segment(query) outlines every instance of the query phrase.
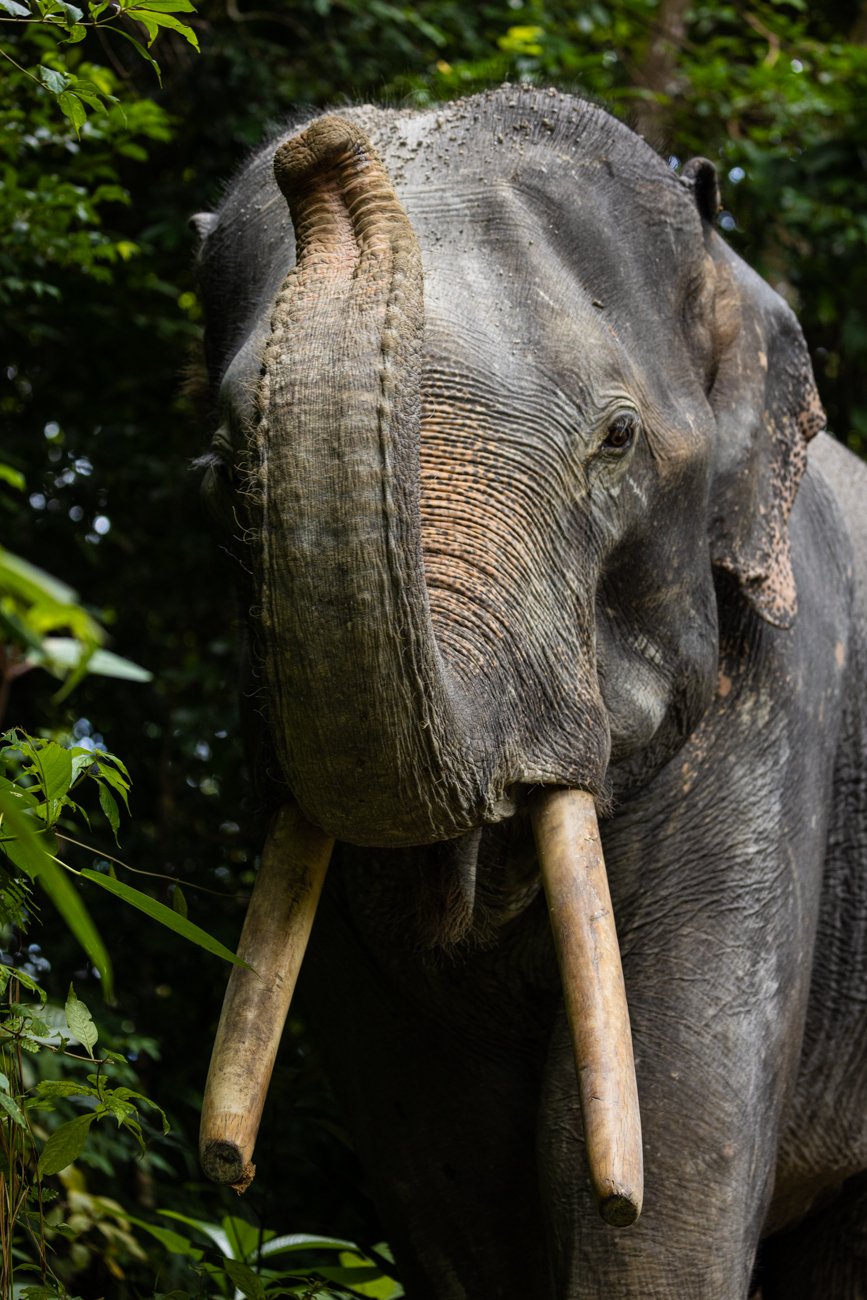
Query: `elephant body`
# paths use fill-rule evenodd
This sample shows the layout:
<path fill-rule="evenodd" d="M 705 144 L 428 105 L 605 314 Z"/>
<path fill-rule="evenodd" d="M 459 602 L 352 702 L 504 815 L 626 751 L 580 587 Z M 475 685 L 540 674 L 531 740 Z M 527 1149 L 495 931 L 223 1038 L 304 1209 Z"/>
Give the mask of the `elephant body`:
<path fill-rule="evenodd" d="M 867 1298 L 867 468 L 824 433 L 805 348 L 792 314 L 715 234 L 713 169 L 699 161 L 681 179 L 619 122 L 568 95 L 507 89 L 424 113 L 347 109 L 338 127 L 295 128 L 279 148 L 275 183 L 272 142 L 240 173 L 208 227 L 200 258 L 210 368 L 221 419 L 208 476 L 209 491 L 234 537 L 250 624 L 245 695 L 262 797 L 275 806 L 289 789 L 309 817 L 339 840 L 304 971 L 305 999 L 412 1300 L 745 1300 L 759 1284 L 765 1300 Z M 527 792 L 544 785 L 580 787 L 596 799 L 627 988 L 644 1133 L 646 1200 L 639 1222 L 614 1230 L 596 1216 L 590 1199 L 572 1052 L 527 808 Z"/>

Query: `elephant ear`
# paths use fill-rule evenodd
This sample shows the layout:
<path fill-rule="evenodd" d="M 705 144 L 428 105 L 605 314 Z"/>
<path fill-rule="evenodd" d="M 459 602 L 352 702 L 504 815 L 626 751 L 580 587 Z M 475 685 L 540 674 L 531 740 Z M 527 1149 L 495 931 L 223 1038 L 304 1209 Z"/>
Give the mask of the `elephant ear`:
<path fill-rule="evenodd" d="M 711 553 L 713 563 L 735 575 L 749 603 L 764 620 L 777 627 L 790 627 L 798 608 L 789 541 L 789 515 L 806 466 L 808 441 L 824 427 L 825 420 L 801 328 L 787 304 L 727 246 L 711 225 L 720 205 L 714 164 L 698 158 L 686 166 L 683 177 L 691 187 L 704 224 L 705 242 L 713 285 L 712 325 L 714 366 L 708 397 L 716 420 L 717 434 L 711 506 Z"/>

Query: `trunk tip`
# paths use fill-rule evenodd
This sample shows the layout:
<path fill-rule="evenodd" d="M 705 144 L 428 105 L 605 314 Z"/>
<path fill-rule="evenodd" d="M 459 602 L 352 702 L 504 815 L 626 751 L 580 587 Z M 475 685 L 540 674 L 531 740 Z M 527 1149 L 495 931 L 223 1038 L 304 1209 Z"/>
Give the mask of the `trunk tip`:
<path fill-rule="evenodd" d="M 601 1198 L 599 1202 L 599 1212 L 603 1220 L 612 1227 L 628 1227 L 635 1223 L 641 1214 L 641 1205 L 640 1198 L 627 1191 L 619 1191 Z"/>
<path fill-rule="evenodd" d="M 239 1195 L 244 1193 L 255 1178 L 256 1166 L 250 1161 L 245 1161 L 243 1154 L 236 1144 L 228 1140 L 214 1139 L 205 1144 L 200 1153 L 200 1161 L 203 1171 L 210 1180 L 219 1184 L 231 1186 Z"/>
<path fill-rule="evenodd" d="M 274 159 L 274 177 L 287 200 L 320 172 L 340 163 L 354 162 L 356 171 L 361 171 L 369 165 L 373 158 L 373 149 L 365 134 L 358 126 L 337 115 L 331 114 L 316 119 L 300 133 L 287 140 L 277 149 Z"/>

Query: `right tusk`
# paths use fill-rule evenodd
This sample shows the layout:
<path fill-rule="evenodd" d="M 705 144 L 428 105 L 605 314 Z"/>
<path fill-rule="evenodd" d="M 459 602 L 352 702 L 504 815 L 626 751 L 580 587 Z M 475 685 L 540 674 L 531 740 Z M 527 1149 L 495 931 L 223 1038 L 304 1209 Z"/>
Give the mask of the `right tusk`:
<path fill-rule="evenodd" d="M 618 943 L 593 798 L 587 792 L 553 787 L 537 794 L 531 803 L 531 814 L 563 986 L 576 1063 L 588 1168 L 600 1215 L 613 1226 L 628 1226 L 640 1216 L 643 1195 L 643 1162 L 641 1128 L 630 1026 Z"/>
<path fill-rule="evenodd" d="M 239 1192 L 246 1190 L 255 1173 L 252 1154 L 282 1032 L 306 947 L 334 842 L 332 838 L 306 820 L 295 804 L 286 804 L 277 812 L 267 837 L 242 932 L 237 955 L 252 968 L 232 967 L 217 1031 L 204 1096 L 200 1132 L 200 1161 L 205 1174 L 215 1182 L 233 1185 Z"/>

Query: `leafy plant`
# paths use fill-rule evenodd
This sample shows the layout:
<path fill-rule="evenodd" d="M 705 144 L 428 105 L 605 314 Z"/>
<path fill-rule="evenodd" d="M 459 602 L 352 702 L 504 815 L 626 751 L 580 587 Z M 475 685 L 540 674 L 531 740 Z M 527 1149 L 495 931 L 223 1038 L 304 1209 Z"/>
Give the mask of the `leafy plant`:
<path fill-rule="evenodd" d="M 393 1274 L 393 1258 L 384 1242 L 368 1251 L 348 1240 L 308 1234 L 281 1235 L 257 1227 L 239 1216 L 225 1216 L 218 1224 L 165 1210 L 163 1216 L 191 1230 L 193 1234 L 137 1219 L 132 1221 L 156 1238 L 167 1251 L 189 1258 L 208 1287 L 208 1297 L 243 1297 L 247 1300 L 270 1300 L 277 1297 L 292 1296 L 313 1300 L 319 1297 L 346 1300 L 356 1297 L 371 1297 L 375 1300 L 399 1300 L 405 1293 Z M 195 1300 L 202 1292 L 174 1291 L 172 1300 Z M 298 1258 L 294 1266 L 278 1268 L 275 1263 L 287 1256 Z"/>
<path fill-rule="evenodd" d="M 145 682 L 151 680 L 151 673 L 102 647 L 105 637 L 104 629 L 78 602 L 77 594 L 66 584 L 0 547 L 0 627 L 4 644 L 0 645 L 0 719 L 4 712 L 12 682 L 32 668 L 42 667 L 64 683 L 56 698 L 58 702 L 65 698 L 87 673 Z M 67 635 L 55 635 L 63 630 Z"/>
<path fill-rule="evenodd" d="M 47 47 L 43 62 L 31 67 L 22 66 L 7 49 L 0 46 L 0 56 L 56 99 L 58 109 L 70 122 L 77 137 L 88 118 L 88 110 L 104 113 L 120 101 L 111 91 L 115 82 L 104 70 L 87 65 L 78 74 L 65 65 L 61 53 L 62 47 L 79 45 L 91 30 L 111 34 L 129 42 L 141 57 L 150 64 L 159 79 L 160 67 L 149 51 L 132 33 L 122 20 L 133 20 L 146 30 L 147 45 L 151 46 L 161 28 L 176 31 L 197 50 L 198 40 L 194 29 L 175 15 L 195 12 L 191 0 L 105 0 L 88 6 L 87 12 L 65 0 L 0 0 L 0 10 L 7 16 L 4 20 L 13 28 L 36 27 L 54 43 Z"/>
<path fill-rule="evenodd" d="M 60 1222 L 51 1223 L 45 1208 L 56 1196 L 45 1180 L 66 1170 L 82 1154 L 93 1126 L 110 1119 L 132 1136 L 144 1151 L 141 1108 L 158 1114 L 164 1134 L 169 1128 L 164 1111 L 140 1091 L 123 1082 L 113 1082 L 112 1071 L 127 1064 L 116 1052 L 93 1053 L 100 1036 L 89 1010 L 71 986 L 63 1009 L 49 1006 L 45 992 L 27 972 L 2 963 L 0 967 L 0 995 L 5 999 L 0 1014 L 0 1267 L 0 1294 L 10 1296 L 15 1273 L 38 1272 L 42 1295 L 65 1294 L 47 1259 L 46 1241 L 64 1229 Z M 83 1078 L 36 1079 L 26 1059 L 48 1052 L 69 1061 L 93 1067 Z M 54 1126 L 59 1104 L 78 1106 L 80 1112 Z M 22 990 L 34 996 L 35 1000 L 22 1001 Z"/>

